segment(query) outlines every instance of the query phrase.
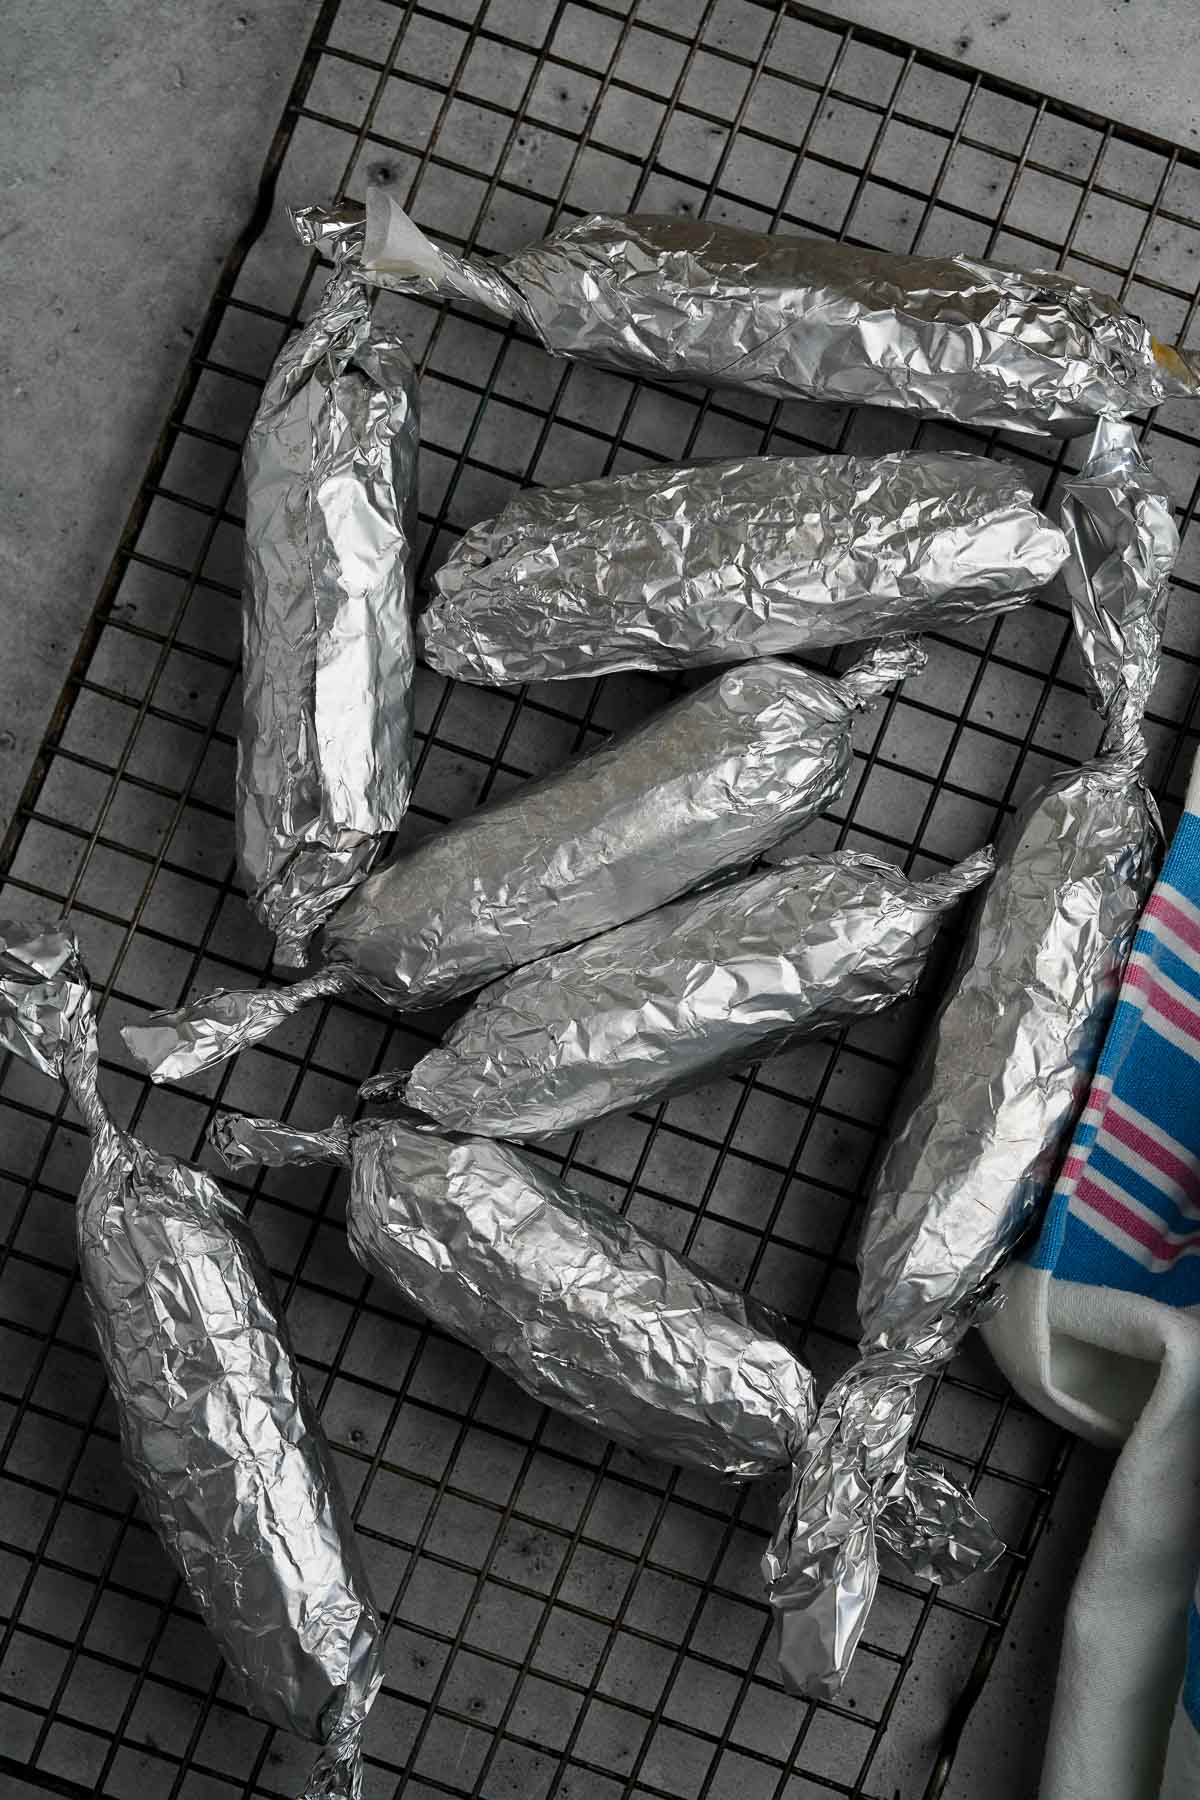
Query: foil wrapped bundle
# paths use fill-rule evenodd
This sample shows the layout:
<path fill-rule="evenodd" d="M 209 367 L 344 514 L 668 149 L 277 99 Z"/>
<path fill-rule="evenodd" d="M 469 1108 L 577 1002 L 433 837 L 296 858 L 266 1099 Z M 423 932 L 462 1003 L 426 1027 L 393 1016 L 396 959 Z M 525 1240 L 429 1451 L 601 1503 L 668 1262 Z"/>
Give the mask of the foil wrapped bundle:
<path fill-rule="evenodd" d="M 608 1206 L 572 1189 L 516 1150 L 488 1140 L 442 1137 L 395 1117 L 308 1133 L 280 1123 L 225 1114 L 213 1121 L 211 1141 L 231 1169 L 328 1161 L 352 1168 L 347 1220 L 351 1250 L 369 1272 L 389 1283 L 439 1326 L 473 1347 L 534 1398 L 640 1453 L 738 1479 L 760 1478 L 791 1466 L 814 1412 L 811 1375 L 782 1341 L 775 1316 L 710 1277 Z M 912 1569 L 951 1579 L 995 1557 L 999 1548 L 969 1499 L 935 1461 L 917 1464 L 908 1493 L 881 1521 L 881 1534 Z"/>
<path fill-rule="evenodd" d="M 734 387 L 772 396 L 894 407 L 924 415 L 943 415 L 977 427 L 1066 435 L 1089 429 L 1100 417 L 1129 415 L 1167 399 L 1200 395 L 1200 355 L 1163 345 L 1117 301 L 1058 272 L 1020 272 L 967 258 L 908 257 L 816 239 L 766 235 L 711 221 L 651 215 L 585 217 L 499 263 L 460 259 L 422 234 L 386 187 L 368 189 L 362 269 L 371 283 L 404 293 L 468 300 L 528 327 L 550 352 L 635 375 Z"/>
<path fill-rule="evenodd" d="M 361 1733 L 382 1676 L 382 1631 L 368 1590 L 329 1448 L 295 1362 L 265 1263 L 243 1216 L 203 1171 L 139 1144 L 114 1124 L 98 1092 L 98 1046 L 93 994 L 68 927 L 0 922 L 0 1047 L 63 1081 L 91 1136 L 91 1158 L 76 1211 L 80 1277 L 119 1420 L 124 1459 L 145 1509 L 255 1714 L 323 1746 L 304 1800 L 357 1800 L 361 1787 Z"/>
<path fill-rule="evenodd" d="M 416 376 L 402 342 L 372 328 L 367 291 L 357 271 L 362 221 L 332 214 L 300 236 L 333 252 L 339 266 L 309 323 L 287 343 L 273 366 L 246 441 L 243 463 L 246 502 L 242 685 L 236 805 L 238 864 L 253 909 L 276 936 L 275 960 L 283 966 L 302 967 L 309 938 L 369 870 L 408 806 L 411 772 L 413 637 L 411 610 L 415 551 L 418 412 Z"/>
<path fill-rule="evenodd" d="M 781 1050 L 801 1038 L 871 1015 L 914 990 L 938 932 L 957 899 L 987 879 L 995 861 L 990 847 L 947 872 L 917 883 L 876 858 L 851 852 L 797 858 L 682 900 L 568 950 L 525 966 L 489 988 L 408 1076 L 378 1076 L 361 1090 L 365 1100 L 402 1090 L 407 1104 L 447 1129 L 514 1138 L 551 1135 L 688 1087 Z"/>
<path fill-rule="evenodd" d="M 518 493 L 497 517 L 470 527 L 433 578 L 434 597 L 417 624 L 423 658 L 443 674 L 489 685 L 595 675 L 630 669 L 675 670 L 815 649 L 892 632 L 945 629 L 1015 607 L 1052 578 L 1067 557 L 1064 535 L 1036 510 L 1027 481 L 1014 467 L 966 454 L 893 454 L 874 459 L 847 455 L 746 459 L 678 468 L 652 467 L 610 478 Z"/>
<path fill-rule="evenodd" d="M 859 1253 L 862 1358 L 831 1389 L 794 1475 L 788 1509 L 764 1560 L 784 1680 L 797 1691 L 828 1696 L 840 1686 L 872 1603 L 877 1575 L 876 1515 L 902 1492 L 920 1381 L 948 1360 L 970 1325 L 988 1313 L 995 1270 L 1033 1223 L 1065 1150 L 1115 1003 L 1119 975 L 1157 869 L 1162 839 L 1155 805 L 1143 781 L 1142 716 L 1157 675 L 1169 575 L 1179 543 L 1168 496 L 1145 462 L 1131 427 L 1114 422 L 1099 425 L 1085 469 L 1066 489 L 1062 517 L 1073 552 L 1065 573 L 1082 661 L 1106 724 L 1097 759 L 1058 776 L 1021 808 L 1000 839 L 997 871 L 984 896 L 956 975 L 897 1111 L 890 1143 L 874 1183 Z"/>
<path fill-rule="evenodd" d="M 324 932 L 324 967 L 289 988 L 213 994 L 123 1031 L 131 1055 L 157 1080 L 185 1077 L 258 1040 L 314 997 L 360 990 L 400 1008 L 427 1007 L 478 987 L 528 961 L 638 916 L 768 849 L 839 796 L 851 766 L 851 726 L 856 713 L 924 661 L 914 641 L 888 639 L 837 680 L 779 661 L 746 665 L 681 698 L 625 735 L 458 821 L 371 875 L 340 908 Z"/>
<path fill-rule="evenodd" d="M 708 1277 L 606 1205 L 570 1188 L 516 1150 L 485 1140 L 453 1139 L 417 1129 L 403 1119 L 381 1119 L 310 1134 L 268 1121 L 222 1114 L 209 1135 L 229 1168 L 331 1160 L 353 1168 L 346 1222 L 353 1255 L 436 1323 L 476 1349 L 532 1396 L 638 1450 L 730 1476 L 749 1476 L 788 1466 L 812 1422 L 812 1377 L 778 1338 L 765 1313 Z"/>

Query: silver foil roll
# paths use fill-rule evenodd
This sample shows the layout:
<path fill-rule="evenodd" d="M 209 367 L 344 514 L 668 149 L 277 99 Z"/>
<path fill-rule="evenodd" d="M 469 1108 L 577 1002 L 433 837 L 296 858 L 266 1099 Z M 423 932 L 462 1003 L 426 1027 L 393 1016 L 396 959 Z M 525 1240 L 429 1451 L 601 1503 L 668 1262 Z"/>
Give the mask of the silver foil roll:
<path fill-rule="evenodd" d="M 75 1211 L 81 1280 L 117 1413 L 125 1462 L 143 1505 L 255 1714 L 323 1746 L 304 1800 L 357 1800 L 361 1786 L 360 1733 L 382 1677 L 382 1637 L 326 1440 L 296 1366 L 267 1269 L 244 1217 L 202 1170 L 146 1148 L 114 1125 L 98 1092 L 98 1046 L 93 994 L 68 927 L 0 922 L 0 1046 L 64 1082 L 92 1137 L 92 1156 Z"/>
<path fill-rule="evenodd" d="M 1064 534 L 1036 510 L 1026 478 L 1009 465 L 968 454 L 893 454 L 877 458 L 838 455 L 747 459 L 677 468 L 653 467 L 601 480 L 516 494 L 497 517 L 470 527 L 433 578 L 433 598 L 417 623 L 421 654 L 436 670 L 453 677 L 489 684 L 599 675 L 627 669 L 676 670 L 814 649 L 894 632 L 945 629 L 1015 607 L 1052 578 L 1068 555 Z"/>
<path fill-rule="evenodd" d="M 941 925 L 959 897 L 985 881 L 995 863 L 990 847 L 948 872 L 918 882 L 875 858 L 851 852 L 795 858 L 756 874 L 675 902 L 631 923 L 519 970 L 487 990 L 401 1083 L 407 1104 L 449 1130 L 516 1138 L 550 1135 L 689 1087 L 777 1052 L 799 1039 L 877 1012 L 915 988 Z M 365 1085 L 364 1100 L 398 1085 L 386 1075 Z"/>
<path fill-rule="evenodd" d="M 405 293 L 466 299 L 528 326 L 550 352 L 637 375 L 742 388 L 772 396 L 895 407 L 925 415 L 944 415 L 978 427 L 1067 435 L 1091 428 L 1100 417 L 1128 415 L 1167 399 L 1200 395 L 1200 355 L 1165 346 L 1117 301 L 1058 272 L 1020 272 L 967 258 L 908 257 L 811 238 L 771 236 L 709 221 L 650 215 L 585 217 L 497 264 L 461 259 L 433 244 L 409 219 L 388 189 L 368 190 L 362 269 L 372 283 Z"/>
<path fill-rule="evenodd" d="M 453 1139 L 415 1129 L 403 1120 L 377 1120 L 313 1135 L 231 1115 L 220 1115 L 211 1133 L 213 1144 L 231 1169 L 255 1162 L 346 1160 L 353 1169 L 346 1224 L 357 1259 L 445 1329 L 476 1349 L 533 1397 L 641 1452 L 733 1477 L 755 1476 L 789 1465 L 812 1420 L 812 1377 L 772 1331 L 767 1313 L 707 1276 L 611 1208 L 567 1186 L 516 1150 L 486 1140 Z"/>
<path fill-rule="evenodd" d="M 216 993 L 123 1031 L 130 1053 L 157 1080 L 184 1077 L 261 1038 L 311 997 L 358 989 L 400 1008 L 427 1007 L 484 984 L 522 964 L 644 913 L 769 848 L 837 798 L 849 774 L 853 716 L 893 683 L 922 665 L 923 653 L 911 639 L 887 639 L 840 679 L 767 660 L 734 669 L 668 706 L 633 730 L 450 826 L 369 876 L 341 907 L 324 933 L 325 967 L 288 989 Z"/>
<path fill-rule="evenodd" d="M 271 1121 L 224 1114 L 214 1119 L 209 1138 L 230 1169 L 328 1161 L 352 1166 L 347 1222 L 351 1248 L 361 1263 L 444 1329 L 473 1347 L 533 1397 L 638 1452 L 736 1479 L 762 1478 L 792 1465 L 814 1411 L 811 1376 L 778 1335 L 775 1316 L 713 1279 L 611 1208 L 572 1189 L 518 1151 L 488 1140 L 443 1137 L 397 1117 L 309 1132 Z M 914 1571 L 956 1581 L 1000 1550 L 968 1496 L 930 1459 L 921 1460 L 899 1506 L 888 1510 L 880 1528 L 886 1542 Z"/>
<path fill-rule="evenodd" d="M 1074 552 L 1065 574 L 1081 655 L 1106 721 L 1098 758 L 1061 774 L 1025 805 L 1000 836 L 997 872 L 983 897 L 959 966 L 900 1104 L 870 1200 L 859 1255 L 863 1358 L 828 1395 L 795 1476 L 788 1512 L 764 1559 L 784 1679 L 798 1691 L 826 1696 L 839 1688 L 876 1591 L 876 1512 L 901 1494 L 919 1382 L 945 1362 L 989 1302 L 991 1276 L 1035 1220 L 1066 1147 L 1114 1006 L 1119 977 L 1162 852 L 1158 813 L 1144 784 L 1141 715 L 1157 672 L 1169 574 L 1179 545 L 1169 498 L 1143 459 L 1131 426 L 1105 422 L 1098 428 L 1088 464 L 1066 490 L 1062 516 Z"/>
<path fill-rule="evenodd" d="M 403 343 L 372 328 L 367 291 L 355 270 L 362 223 L 333 214 L 318 236 L 340 265 L 309 323 L 286 344 L 273 366 L 246 441 L 243 462 L 246 507 L 241 720 L 236 801 L 238 865 L 254 910 L 276 935 L 276 962 L 301 967 L 309 938 L 369 870 L 408 806 L 411 775 L 413 635 L 411 611 L 415 550 L 418 414 L 416 377 Z"/>

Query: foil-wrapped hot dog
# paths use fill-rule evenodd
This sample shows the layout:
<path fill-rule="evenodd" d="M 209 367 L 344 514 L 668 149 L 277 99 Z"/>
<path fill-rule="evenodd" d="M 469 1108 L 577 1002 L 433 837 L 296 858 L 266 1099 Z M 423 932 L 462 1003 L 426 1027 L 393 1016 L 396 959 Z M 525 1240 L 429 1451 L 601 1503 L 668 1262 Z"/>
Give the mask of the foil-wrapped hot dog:
<path fill-rule="evenodd" d="M 386 835 L 400 824 L 408 803 L 411 774 L 413 639 L 411 608 L 415 551 L 418 414 L 416 377 L 402 342 L 372 328 L 367 290 L 356 270 L 362 221 L 328 214 L 319 241 L 337 257 L 338 268 L 308 324 L 286 344 L 273 366 L 246 441 L 243 464 L 246 505 L 241 719 L 237 783 L 238 868 L 255 911 L 276 935 L 275 961 L 284 966 L 302 967 L 309 937 L 372 867 Z"/>
<path fill-rule="evenodd" d="M 402 1119 L 380 1119 L 312 1134 L 225 1113 L 215 1120 L 210 1139 L 229 1168 L 327 1160 L 349 1164 L 353 1172 L 346 1222 L 354 1256 L 445 1329 L 477 1349 L 528 1393 L 634 1448 L 731 1476 L 749 1476 L 788 1466 L 812 1419 L 812 1378 L 772 1330 L 766 1314 L 708 1277 L 604 1204 L 566 1186 L 514 1149 L 484 1140 L 453 1139 L 417 1129 Z"/>
<path fill-rule="evenodd" d="M 476 1349 L 532 1396 L 641 1453 L 736 1479 L 758 1478 L 790 1466 L 812 1417 L 812 1377 L 778 1336 L 774 1316 L 710 1277 L 607 1206 L 572 1189 L 516 1150 L 487 1140 L 442 1137 L 395 1117 L 308 1133 L 277 1122 L 223 1114 L 214 1121 L 210 1139 L 230 1168 L 326 1161 L 352 1167 L 346 1226 L 357 1259 L 445 1329 Z M 880 1532 L 910 1568 L 931 1578 L 952 1580 L 992 1561 L 1000 1548 L 969 1499 L 934 1461 L 921 1461 L 902 1503 L 884 1517 Z"/>
<path fill-rule="evenodd" d="M 630 919 L 765 851 L 837 797 L 850 771 L 852 718 L 890 685 L 921 665 L 924 655 L 913 641 L 889 638 L 838 680 L 778 661 L 744 665 L 676 701 L 623 736 L 464 818 L 372 874 L 341 907 L 324 933 L 325 967 L 289 988 L 216 993 L 123 1031 L 130 1053 L 158 1080 L 186 1076 L 259 1039 L 313 997 L 359 990 L 402 1008 L 426 1007 L 482 985 L 521 964 Z"/>
<path fill-rule="evenodd" d="M 672 670 L 814 649 L 896 631 L 943 630 L 1017 606 L 1052 578 L 1067 556 L 1065 537 L 1036 510 L 1026 477 L 1010 466 L 970 454 L 893 454 L 875 459 L 845 455 L 747 459 L 677 468 L 653 467 L 601 480 L 516 494 L 497 517 L 471 526 L 433 578 L 434 597 L 417 624 L 422 655 L 437 671 L 487 685 L 597 675 L 628 669 Z"/>
<path fill-rule="evenodd" d="M 114 1124 L 98 1092 L 98 1046 L 93 994 L 68 927 L 0 922 L 0 1046 L 64 1082 L 90 1133 L 93 1150 L 76 1211 L 80 1276 L 119 1421 L 125 1463 L 149 1516 L 252 1708 L 260 1717 L 323 1746 L 304 1800 L 357 1800 L 361 1787 L 361 1733 L 382 1676 L 382 1638 L 328 1446 L 296 1365 L 266 1266 L 242 1214 L 203 1171 L 139 1144 Z"/>
<path fill-rule="evenodd" d="M 971 1324 L 988 1313 L 992 1274 L 1033 1222 L 1065 1149 L 1114 1007 L 1120 973 L 1160 859 L 1161 836 L 1156 807 L 1144 783 L 1142 716 L 1157 674 L 1168 582 L 1179 541 L 1168 496 L 1145 462 L 1131 426 L 1101 423 L 1085 467 L 1066 489 L 1062 517 L 1073 551 L 1065 573 L 1082 661 L 1106 724 L 1097 759 L 1062 773 L 1022 808 L 1000 838 L 998 864 L 938 1018 L 898 1107 L 890 1143 L 875 1180 L 859 1252 L 862 1358 L 830 1390 L 793 1480 L 787 1512 L 764 1560 L 784 1679 L 799 1692 L 827 1696 L 841 1685 L 876 1590 L 875 1516 L 902 1492 L 919 1382 L 947 1360 Z"/>
<path fill-rule="evenodd" d="M 407 1104 L 449 1130 L 518 1138 L 550 1135 L 682 1089 L 776 1052 L 802 1037 L 868 1016 L 914 990 L 938 931 L 957 899 L 987 879 L 995 860 L 990 847 L 943 874 L 918 882 L 872 857 L 852 852 L 797 857 L 756 874 L 683 899 L 571 949 L 527 965 L 489 988 L 408 1076 L 378 1076 L 361 1090 L 365 1100 L 402 1089 Z"/>
<path fill-rule="evenodd" d="M 967 258 L 903 256 L 811 238 L 771 236 L 709 221 L 651 215 L 585 217 L 499 263 L 461 259 L 431 242 L 409 219 L 388 189 L 369 188 L 362 268 L 370 282 L 401 292 L 466 299 L 527 326 L 550 352 L 637 375 L 743 388 L 780 398 L 803 397 L 850 404 L 866 403 L 949 417 L 979 427 L 1067 435 L 1090 428 L 1101 417 L 1129 415 L 1167 399 L 1200 395 L 1200 356 L 1163 345 L 1121 303 L 1058 272 L 1020 272 Z"/>

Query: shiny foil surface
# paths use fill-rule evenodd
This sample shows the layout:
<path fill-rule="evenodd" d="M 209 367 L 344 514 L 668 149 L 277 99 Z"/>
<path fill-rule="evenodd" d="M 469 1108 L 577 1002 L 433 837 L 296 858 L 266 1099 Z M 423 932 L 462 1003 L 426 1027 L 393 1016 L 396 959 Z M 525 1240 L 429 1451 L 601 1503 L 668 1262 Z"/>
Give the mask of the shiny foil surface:
<path fill-rule="evenodd" d="M 839 1688 L 871 1604 L 876 1574 L 875 1515 L 904 1486 L 904 1458 L 921 1378 L 942 1364 L 989 1302 L 990 1277 L 1033 1223 L 1064 1151 L 1101 1047 L 1138 917 L 1155 877 L 1162 845 L 1157 811 L 1140 775 L 1145 754 L 1139 719 L 1156 677 L 1169 578 L 1178 543 L 1169 496 L 1143 459 L 1132 427 L 1106 421 L 1098 428 L 1088 463 L 1064 494 L 1063 519 L 1075 552 L 1065 572 L 1079 648 L 1107 722 L 1098 758 L 1055 777 L 1000 834 L 997 871 L 982 898 L 961 962 L 896 1113 L 891 1140 L 876 1177 L 859 1252 L 863 1361 L 842 1378 L 826 1401 L 794 1480 L 789 1524 L 773 1541 L 763 1566 L 777 1615 L 779 1660 L 787 1683 L 801 1692 L 829 1695 Z"/>
<path fill-rule="evenodd" d="M 229 1166 L 320 1160 L 350 1161 L 353 1175 L 347 1218 L 351 1248 L 360 1262 L 443 1328 L 475 1348 L 530 1395 L 644 1454 L 740 1478 L 787 1467 L 802 1443 L 812 1416 L 812 1377 L 776 1337 L 765 1314 L 740 1294 L 717 1283 L 606 1205 L 572 1189 L 514 1149 L 487 1140 L 451 1139 L 416 1129 L 402 1120 L 379 1120 L 315 1135 L 224 1114 L 213 1124 L 212 1141 Z"/>
<path fill-rule="evenodd" d="M 517 1138 L 550 1135 L 644 1103 L 778 1052 L 798 1039 L 870 1015 L 914 990 L 938 931 L 956 900 L 988 878 L 995 859 L 990 847 L 948 872 L 917 883 L 876 858 L 848 851 L 826 856 L 806 855 L 677 902 L 571 949 L 527 965 L 487 989 L 404 1081 L 406 1102 L 448 1130 Z M 381 1091 L 378 1079 L 363 1089 L 364 1099 Z"/>
<path fill-rule="evenodd" d="M 709 1276 L 606 1205 L 571 1188 L 517 1150 L 488 1140 L 445 1137 L 415 1126 L 417 1116 L 371 1120 L 315 1132 L 227 1113 L 214 1119 L 209 1138 L 230 1169 L 328 1162 L 352 1167 L 347 1223 L 351 1249 L 367 1270 L 390 1284 L 436 1324 L 474 1348 L 534 1398 L 644 1455 L 738 1479 L 760 1478 L 788 1468 L 802 1448 L 813 1413 L 812 1377 L 777 1336 L 775 1316 Z M 914 1458 L 908 1485 L 880 1517 L 880 1539 L 914 1573 L 953 1582 L 994 1559 L 1000 1548 L 968 1496 L 935 1461 Z"/>
<path fill-rule="evenodd" d="M 216 993 L 122 1031 L 130 1052 L 155 1080 L 183 1078 L 256 1041 L 312 996 L 359 988 L 398 1008 L 427 1007 L 476 988 L 522 964 L 641 915 L 731 867 L 760 855 L 839 797 L 850 770 L 852 722 L 857 712 L 924 662 L 919 645 L 901 636 L 880 643 L 840 679 L 787 663 L 767 660 L 735 668 L 679 699 L 634 729 L 500 800 L 460 819 L 369 876 L 341 907 L 324 933 L 325 968 L 288 989 Z"/>
<path fill-rule="evenodd" d="M 367 291 L 355 270 L 363 226 L 334 216 L 314 235 L 339 264 L 310 322 L 284 346 L 273 366 L 246 441 L 243 463 L 246 503 L 241 720 L 236 805 L 239 870 L 255 911 L 276 935 L 275 961 L 284 966 L 303 966 L 308 939 L 373 865 L 386 834 L 398 827 L 408 804 L 411 773 L 413 638 L 411 610 L 415 550 L 418 413 L 416 377 L 402 341 L 372 329 Z M 314 241 L 302 217 L 297 225 L 303 241 Z"/>
<path fill-rule="evenodd" d="M 945 629 L 1010 609 L 1051 579 L 1068 555 L 1064 534 L 1036 510 L 1026 479 L 1011 466 L 971 455 L 897 453 L 877 458 L 850 456 L 762 457 L 677 468 L 654 467 L 561 488 L 518 492 L 497 517 L 470 527 L 433 578 L 434 597 L 417 624 L 422 657 L 442 674 L 488 685 L 589 676 L 631 669 L 674 670 L 814 649 L 894 632 Z"/>
<path fill-rule="evenodd" d="M 909 257 L 817 239 L 766 235 L 711 221 L 654 215 L 586 217 L 497 264 L 461 259 L 433 244 L 408 218 L 388 188 L 368 189 L 362 271 L 372 283 L 405 293 L 466 299 L 528 326 L 550 352 L 637 375 L 742 388 L 776 397 L 895 407 L 988 428 L 1068 435 L 1091 428 L 1100 417 L 1129 415 L 1167 399 L 1200 395 L 1200 356 L 1164 346 L 1114 299 L 1053 271 L 1024 273 L 970 259 Z"/>
<path fill-rule="evenodd" d="M 0 1046 L 64 1082 L 92 1137 L 92 1156 L 75 1211 L 81 1280 L 118 1417 L 124 1460 L 148 1514 L 254 1713 L 323 1746 L 304 1800 L 356 1800 L 361 1788 L 360 1733 L 382 1677 L 382 1638 L 328 1446 L 294 1360 L 267 1267 L 243 1216 L 203 1171 L 145 1147 L 115 1126 L 97 1090 L 98 1048 L 93 996 L 68 927 L 0 922 Z"/>

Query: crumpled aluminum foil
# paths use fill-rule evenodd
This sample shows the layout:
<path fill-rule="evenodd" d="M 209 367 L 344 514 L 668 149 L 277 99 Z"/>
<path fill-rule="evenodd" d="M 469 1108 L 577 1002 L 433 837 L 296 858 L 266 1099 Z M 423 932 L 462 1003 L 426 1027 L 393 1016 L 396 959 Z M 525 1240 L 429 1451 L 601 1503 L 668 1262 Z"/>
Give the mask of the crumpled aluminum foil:
<path fill-rule="evenodd" d="M 372 329 L 367 290 L 356 270 L 363 223 L 337 214 L 316 229 L 317 239 L 339 265 L 308 325 L 286 343 L 271 372 L 246 441 L 243 463 L 246 507 L 241 720 L 236 801 L 238 863 L 253 909 L 277 936 L 275 959 L 281 966 L 302 967 L 309 938 L 369 870 L 408 806 L 411 774 L 413 635 L 411 612 L 415 552 L 418 397 L 415 374 L 402 341 Z M 300 237 L 315 241 L 301 220 Z"/>
<path fill-rule="evenodd" d="M 917 883 L 879 859 L 852 852 L 798 856 L 759 873 L 683 899 L 566 951 L 525 966 L 489 988 L 408 1075 L 376 1077 L 361 1089 L 364 1100 L 401 1090 L 408 1105 L 450 1130 L 513 1138 L 551 1135 L 688 1087 L 781 1050 L 801 1038 L 870 1015 L 914 990 L 941 925 L 959 897 L 986 881 L 995 863 L 990 846 L 945 873 Z"/>
<path fill-rule="evenodd" d="M 1053 577 L 1067 557 L 1066 539 L 1034 506 L 1026 478 L 1012 466 L 972 455 L 899 453 L 873 458 L 840 455 L 746 459 L 678 468 L 652 467 L 601 480 L 516 494 L 497 517 L 471 526 L 433 577 L 434 597 L 417 624 L 422 656 L 441 673 L 485 685 L 589 676 L 631 669 L 675 670 L 819 648 L 892 632 L 946 629 L 1017 606 Z"/>
<path fill-rule="evenodd" d="M 788 1466 L 804 1439 L 813 1411 L 812 1377 L 770 1329 L 768 1317 L 742 1296 L 709 1278 L 611 1208 L 563 1184 L 519 1152 L 488 1140 L 448 1139 L 392 1118 L 310 1135 L 264 1121 L 220 1115 L 209 1136 L 229 1168 L 326 1159 L 351 1163 L 353 1174 L 346 1221 L 351 1247 L 357 1259 L 445 1329 L 475 1348 L 532 1396 L 646 1454 L 741 1478 Z"/>
<path fill-rule="evenodd" d="M 223 1114 L 210 1127 L 210 1140 L 231 1169 L 324 1161 L 352 1166 L 346 1226 L 356 1258 L 444 1329 L 476 1349 L 532 1396 L 640 1453 L 738 1479 L 765 1476 L 789 1466 L 803 1442 L 813 1411 L 812 1377 L 777 1335 L 774 1315 L 710 1277 L 609 1207 L 572 1189 L 516 1150 L 488 1140 L 442 1137 L 399 1117 L 309 1132 L 271 1121 Z M 916 1465 L 908 1491 L 881 1523 L 881 1535 L 911 1569 L 955 1581 L 999 1554 L 999 1546 L 967 1495 L 929 1458 Z"/>
<path fill-rule="evenodd" d="M 215 993 L 122 1031 L 131 1055 L 158 1081 L 188 1076 L 257 1041 L 311 998 L 359 989 L 401 1008 L 428 1007 L 503 975 L 514 967 L 639 915 L 768 849 L 838 797 L 850 769 L 852 718 L 891 685 L 921 666 L 925 655 L 913 641 L 900 637 L 885 640 L 836 680 L 784 662 L 763 661 L 736 668 L 670 705 L 632 731 L 466 817 L 372 874 L 341 907 L 324 933 L 325 967 L 290 988 Z"/>
<path fill-rule="evenodd" d="M 921 414 L 947 416 L 978 427 L 1067 435 L 1088 429 L 1101 417 L 1128 415 L 1167 399 L 1200 395 L 1200 354 L 1164 346 L 1121 303 L 1058 272 L 1018 272 L 968 258 L 907 257 L 810 238 L 769 236 L 710 221 L 651 215 L 586 217 L 498 264 L 462 259 L 432 243 L 405 214 L 389 189 L 368 189 L 362 269 L 371 283 L 404 293 L 463 298 L 528 326 L 550 352 L 637 375 L 743 388 L 773 396 L 895 407 Z"/>
<path fill-rule="evenodd" d="M 794 1476 L 788 1512 L 764 1559 L 782 1673 L 789 1686 L 812 1696 L 838 1690 L 870 1609 L 876 1582 L 876 1514 L 902 1492 L 919 1382 L 948 1359 L 971 1324 L 987 1313 L 995 1270 L 1032 1224 L 1064 1153 L 1115 1003 L 1118 981 L 1162 852 L 1157 810 L 1141 776 L 1146 751 L 1140 720 L 1157 672 L 1169 577 L 1179 543 L 1168 494 L 1146 464 L 1131 426 L 1102 421 L 1083 472 L 1066 489 L 1062 516 L 1074 553 L 1065 573 L 1081 656 L 1106 720 L 1098 758 L 1059 775 L 1025 805 L 1001 835 L 998 864 L 943 1005 L 898 1108 L 891 1139 L 875 1181 L 859 1252 L 862 1357 L 828 1395 Z"/>
<path fill-rule="evenodd" d="M 92 1157 L 75 1213 L 81 1280 L 119 1420 L 125 1462 L 148 1513 L 254 1713 L 323 1746 L 304 1800 L 356 1800 L 361 1790 L 361 1733 L 383 1674 L 381 1626 L 370 1596 L 329 1448 L 295 1363 L 266 1266 L 243 1216 L 203 1171 L 146 1147 L 115 1126 L 98 1092 L 98 1046 L 94 998 L 69 927 L 5 922 L 0 924 L 0 1046 L 64 1082 L 92 1137 Z"/>

